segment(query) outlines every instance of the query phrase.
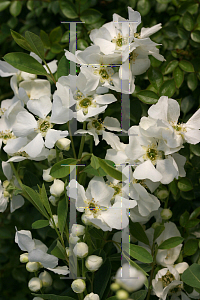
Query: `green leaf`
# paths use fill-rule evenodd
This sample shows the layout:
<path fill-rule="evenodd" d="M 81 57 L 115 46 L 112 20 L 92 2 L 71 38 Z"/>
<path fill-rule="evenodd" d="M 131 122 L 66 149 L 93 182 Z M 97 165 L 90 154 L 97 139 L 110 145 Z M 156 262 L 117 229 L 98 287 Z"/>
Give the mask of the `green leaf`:
<path fill-rule="evenodd" d="M 63 0 L 59 0 L 60 7 L 62 12 L 66 17 L 71 19 L 78 18 L 78 15 L 76 10 L 76 6 L 70 1 Z"/>
<path fill-rule="evenodd" d="M 200 143 L 199 143 L 195 145 L 190 144 L 190 149 L 192 152 L 193 153 L 197 156 L 200 156 Z"/>
<path fill-rule="evenodd" d="M 48 294 L 38 294 L 32 293 L 33 296 L 42 298 L 48 300 L 75 300 L 77 299 L 67 296 L 63 296 Z"/>
<path fill-rule="evenodd" d="M 77 49 L 80 50 L 85 50 L 88 46 L 87 40 L 86 42 L 84 39 L 78 39 L 77 42 Z"/>
<path fill-rule="evenodd" d="M 61 178 L 65 177 L 70 174 L 70 166 L 67 165 L 76 165 L 77 161 L 78 160 L 71 158 L 67 158 L 69 159 L 65 159 L 53 165 L 52 169 L 51 167 L 50 175 L 55 178 Z"/>
<path fill-rule="evenodd" d="M 63 47 L 59 44 L 57 43 L 53 43 L 55 44 L 51 45 L 51 48 L 50 48 L 52 52 L 53 53 L 57 53 L 55 54 L 62 52 L 63 51 Z"/>
<path fill-rule="evenodd" d="M 66 253 L 63 247 L 59 241 L 57 239 L 57 243 L 55 247 L 51 252 L 51 254 L 57 257 L 57 258 L 65 260 L 66 258 Z"/>
<path fill-rule="evenodd" d="M 139 300 L 144 300 L 145 299 L 147 294 L 147 290 L 141 290 L 137 291 L 133 293 L 129 296 L 130 299 Z"/>
<path fill-rule="evenodd" d="M 191 62 L 185 60 L 182 60 L 179 62 L 179 66 L 183 71 L 188 72 L 194 72 L 194 68 Z"/>
<path fill-rule="evenodd" d="M 185 226 L 187 223 L 189 219 L 189 213 L 190 212 L 186 211 L 180 216 L 179 222 L 182 227 L 186 227 Z"/>
<path fill-rule="evenodd" d="M 179 178 L 178 184 L 178 188 L 182 191 L 186 192 L 192 190 L 193 188 L 193 186 L 191 182 L 188 178 L 181 178 L 180 180 Z"/>
<path fill-rule="evenodd" d="M 10 1 L 2 1 L 0 4 L 0 12 L 4 10 L 10 5 Z"/>
<path fill-rule="evenodd" d="M 173 71 L 178 65 L 178 61 L 177 60 L 173 60 L 166 66 L 165 71 L 164 75 L 165 74 L 166 75 L 172 72 L 173 72 Z"/>
<path fill-rule="evenodd" d="M 163 83 L 160 89 L 160 94 L 161 96 L 165 96 L 172 97 L 175 92 L 176 88 L 176 87 L 174 79 L 170 79 L 172 80 L 168 80 Z"/>
<path fill-rule="evenodd" d="M 198 30 L 194 30 L 196 31 L 191 32 L 191 39 L 195 42 L 200 43 L 200 31 Z"/>
<path fill-rule="evenodd" d="M 49 226 L 49 221 L 47 220 L 38 220 L 33 223 L 32 224 L 32 229 L 38 229 Z"/>
<path fill-rule="evenodd" d="M 108 174 L 101 168 L 95 169 L 91 166 L 91 164 L 87 166 L 81 171 L 84 172 L 90 175 L 97 176 L 101 176 L 99 177 L 105 176 Z"/>
<path fill-rule="evenodd" d="M 194 73 L 192 73 L 188 75 L 187 80 L 187 84 L 189 89 L 193 91 L 197 88 L 198 84 L 198 79 L 196 74 Z"/>
<path fill-rule="evenodd" d="M 148 14 L 150 10 L 151 6 L 150 2 L 147 0 L 139 0 L 137 3 L 137 9 L 141 15 L 142 16 L 144 16 Z"/>
<path fill-rule="evenodd" d="M 158 249 L 170 249 L 175 247 L 182 243 L 184 240 L 184 238 L 178 236 L 176 237 L 172 237 L 168 239 L 167 239 L 159 245 Z"/>
<path fill-rule="evenodd" d="M 163 76 L 161 72 L 157 69 L 153 68 L 150 68 L 148 72 L 148 76 L 149 80 L 154 88 L 158 91 L 163 82 Z"/>
<path fill-rule="evenodd" d="M 22 7 L 22 1 L 13 1 L 10 6 L 10 11 L 11 15 L 15 17 L 19 15 L 21 11 Z"/>
<path fill-rule="evenodd" d="M 25 36 L 25 37 L 27 41 L 31 47 L 32 51 L 37 55 L 43 60 L 44 60 L 44 46 L 42 40 L 41 41 L 40 37 L 33 33 L 28 31 L 26 31 Z"/>
<path fill-rule="evenodd" d="M 62 37 L 62 30 L 60 26 L 59 26 L 55 28 L 50 32 L 49 37 L 50 40 L 52 44 L 56 43 L 60 41 Z"/>
<path fill-rule="evenodd" d="M 193 29 L 194 25 L 194 20 L 192 16 L 189 12 L 186 12 L 183 17 L 183 26 L 187 31 L 191 31 Z"/>
<path fill-rule="evenodd" d="M 151 91 L 145 90 L 141 91 L 136 94 L 136 97 L 138 97 L 138 99 L 147 104 L 153 104 L 157 103 L 157 102 L 159 98 L 159 96 L 155 93 Z"/>
<path fill-rule="evenodd" d="M 66 197 L 63 197 L 63 199 L 61 199 L 58 203 L 57 216 L 58 214 L 58 224 L 61 234 L 63 234 L 67 218 L 68 207 L 68 203 Z"/>
<path fill-rule="evenodd" d="M 189 220 L 197 218 L 200 214 L 200 207 L 199 207 L 195 209 L 191 214 L 189 218 Z"/>
<path fill-rule="evenodd" d="M 24 37 L 18 33 L 12 30 L 11 29 L 11 34 L 16 43 L 21 47 L 26 50 L 30 52 L 32 51 L 31 47 L 30 46 Z"/>
<path fill-rule="evenodd" d="M 190 256 L 194 254 L 195 254 L 198 249 L 198 240 L 194 239 L 189 239 L 184 245 L 184 246 L 183 250 L 185 255 Z"/>
<path fill-rule="evenodd" d="M 44 183 L 43 184 L 41 189 L 40 187 L 40 197 L 41 201 L 46 209 L 50 216 L 52 217 L 52 213 L 49 201 L 47 195 Z"/>
<path fill-rule="evenodd" d="M 199 265 L 195 263 L 188 268 L 184 271 L 181 277 L 181 280 L 188 285 L 195 288 L 200 288 L 200 265 Z"/>
<path fill-rule="evenodd" d="M 190 220 L 185 224 L 185 228 L 192 228 L 196 226 L 200 223 L 200 220 L 198 219 L 193 219 L 191 220 Z"/>
<path fill-rule="evenodd" d="M 174 180 L 169 184 L 169 188 L 171 192 L 173 195 L 177 195 L 179 190 L 178 191 L 178 187 L 177 184 L 175 180 Z"/>
<path fill-rule="evenodd" d="M 103 294 L 106 288 L 110 278 L 111 274 L 111 264 L 108 258 L 106 260 L 95 274 L 94 280 L 93 291 L 94 293 L 99 295 L 100 299 L 102 299 Z"/>
<path fill-rule="evenodd" d="M 40 37 L 43 43 L 45 48 L 48 49 L 50 49 L 50 42 L 48 34 L 44 31 L 42 30 L 40 30 Z"/>
<path fill-rule="evenodd" d="M 153 259 L 150 253 L 144 248 L 140 246 L 132 244 L 123 244 L 123 248 L 128 254 L 130 250 L 130 256 L 144 263 L 152 263 L 153 261 Z"/>
<path fill-rule="evenodd" d="M 7 54 L 3 57 L 5 61 L 12 65 L 14 67 L 22 71 L 29 73 L 38 75 L 42 75 L 46 76 L 48 75 L 46 71 L 42 65 L 35 59 L 29 55 L 25 53 L 17 52 L 13 52 L 15 53 L 9 53 Z"/>
<path fill-rule="evenodd" d="M 91 165 L 94 169 L 98 169 L 100 166 L 99 162 L 98 157 L 97 157 L 92 154 L 91 159 Z"/>
<path fill-rule="evenodd" d="M 58 64 L 57 72 L 57 76 L 58 80 L 61 76 L 68 76 L 69 74 L 69 67 L 70 69 L 69 61 L 66 59 L 65 55 L 63 55 Z"/>
<path fill-rule="evenodd" d="M 91 24 L 95 23 L 100 19 L 102 15 L 98 10 L 90 8 L 91 9 L 88 9 L 82 12 L 80 17 L 81 21 L 86 23 L 87 24 Z"/>
<path fill-rule="evenodd" d="M 184 97 L 182 101 L 181 102 L 181 110 L 184 114 L 188 113 L 195 104 L 195 100 L 192 95 L 191 95 Z"/>
<path fill-rule="evenodd" d="M 131 235 L 137 239 L 139 241 L 147 245 L 149 245 L 149 241 L 147 236 L 143 228 L 140 223 L 136 222 L 134 222 L 130 221 L 129 223 L 130 231 Z"/>
<path fill-rule="evenodd" d="M 154 231 L 154 235 L 153 240 L 155 241 L 161 234 L 164 230 L 165 229 L 164 225 L 159 225 L 161 226 L 157 226 Z"/>
<path fill-rule="evenodd" d="M 98 158 L 100 167 L 106 172 L 106 174 L 118 180 L 123 181 L 127 179 L 126 176 L 119 171 L 115 168 L 110 165 L 104 160 L 100 158 Z M 114 163 L 113 164 L 114 166 Z"/>

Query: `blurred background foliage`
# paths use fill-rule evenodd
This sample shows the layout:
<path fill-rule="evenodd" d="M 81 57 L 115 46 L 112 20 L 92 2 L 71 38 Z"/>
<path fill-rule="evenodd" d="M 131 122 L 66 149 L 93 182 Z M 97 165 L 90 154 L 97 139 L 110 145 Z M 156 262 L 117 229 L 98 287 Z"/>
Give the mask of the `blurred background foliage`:
<path fill-rule="evenodd" d="M 81 21 L 86 23 L 77 25 L 77 49 L 83 50 L 90 45 L 89 34 L 92 29 L 101 27 L 104 23 L 112 20 L 112 14 L 116 13 L 127 18 L 127 5 L 139 11 L 142 17 L 142 23 L 139 27 L 138 31 L 143 27 L 149 27 L 162 22 L 162 29 L 151 37 L 153 41 L 159 44 L 160 52 L 165 57 L 166 61 L 162 63 L 151 56 L 151 67 L 146 73 L 136 77 L 136 91 L 130 96 L 131 102 L 131 116 L 130 125 L 137 125 L 141 117 L 146 115 L 150 104 L 155 103 L 160 96 L 164 95 L 174 98 L 179 102 L 181 109 L 180 121 L 186 122 L 199 107 L 200 101 L 200 14 L 199 1 L 195 0 L 131 0 L 124 2 L 124 0 L 78 0 L 74 1 L 66 0 L 55 1 L 51 0 L 35 1 L 4 1 L 0 0 L 0 59 L 8 52 L 20 52 L 25 51 L 16 44 L 11 35 L 11 29 L 23 35 L 28 30 L 40 36 L 46 49 L 45 56 L 47 62 L 56 59 L 64 65 L 64 74 L 68 75 L 69 66 L 62 58 L 64 54 L 64 49 L 69 49 L 69 24 L 60 23 L 66 21 Z M 41 218 L 39 213 L 27 202 L 22 208 L 10 215 L 9 208 L 0 217 L 0 300 L 20 300 L 33 299 L 27 287 L 28 279 L 33 276 L 25 270 L 25 265 L 19 262 L 20 249 L 14 242 L 15 226 L 19 229 L 31 230 L 31 223 Z M 187 158 L 185 168 L 187 173 L 186 181 L 175 180 L 168 186 L 161 185 L 156 192 L 159 197 L 159 191 L 168 189 L 169 195 L 169 206 L 173 213 L 172 221 L 178 225 L 184 238 L 188 238 L 192 232 L 199 231 L 199 221 L 200 209 L 191 214 L 199 205 L 200 144 L 187 146 L 179 152 Z M 25 185 L 35 188 L 37 184 L 42 185 L 42 168 L 47 168 L 48 164 L 40 165 L 30 161 L 25 161 L 21 164 L 20 173 Z M 54 238 L 54 232 L 50 227 L 33 231 L 34 238 L 40 239 L 49 246 Z M 183 249 L 179 261 L 184 258 L 190 264 L 194 262 L 200 263 L 200 251 L 196 242 L 194 249 L 188 252 Z M 0 78 L 0 100 L 12 98 L 13 94 L 10 88 L 10 78 Z M 69 281 L 59 281 L 56 274 L 54 283 L 49 292 L 53 294 L 64 293 L 69 286 Z M 114 104 L 109 105 L 104 116 L 108 115 L 120 118 L 120 105 Z M 103 158 L 108 147 L 105 142 L 101 142 L 101 146 L 94 149 L 94 154 Z M 5 152 L 1 151 L 1 160 L 6 160 Z M 75 145 L 78 150 L 79 138 L 75 138 Z M 2 170 L 0 170 L 0 179 L 5 180 Z M 118 264 L 111 263 L 114 269 L 118 269 Z M 122 141 L 128 142 L 128 137 L 122 137 Z M 70 150 L 66 155 L 68 157 L 72 154 Z M 120 103 L 120 96 L 115 93 Z M 102 148 L 106 151 L 102 154 Z M 167 199 L 160 199 L 164 202 Z"/>

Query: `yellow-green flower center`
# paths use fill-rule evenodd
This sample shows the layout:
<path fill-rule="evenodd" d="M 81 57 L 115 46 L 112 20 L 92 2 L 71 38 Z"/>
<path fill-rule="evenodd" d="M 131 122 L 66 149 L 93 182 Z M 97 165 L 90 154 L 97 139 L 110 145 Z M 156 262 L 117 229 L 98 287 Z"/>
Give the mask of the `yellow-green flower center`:
<path fill-rule="evenodd" d="M 82 108 L 86 108 L 92 104 L 92 103 L 91 99 L 87 98 L 82 99 L 79 103 L 79 106 L 84 107 Z"/>
<path fill-rule="evenodd" d="M 171 282 L 175 280 L 175 278 L 173 274 L 171 274 L 168 270 L 167 272 L 163 277 L 162 275 L 162 280 L 163 286 L 164 288 L 170 284 Z"/>
<path fill-rule="evenodd" d="M 37 122 L 38 126 L 36 130 L 36 132 L 41 133 L 43 137 L 46 136 L 47 131 L 53 127 L 53 126 L 50 122 L 50 117 L 46 117 L 45 119 L 39 119 Z"/>

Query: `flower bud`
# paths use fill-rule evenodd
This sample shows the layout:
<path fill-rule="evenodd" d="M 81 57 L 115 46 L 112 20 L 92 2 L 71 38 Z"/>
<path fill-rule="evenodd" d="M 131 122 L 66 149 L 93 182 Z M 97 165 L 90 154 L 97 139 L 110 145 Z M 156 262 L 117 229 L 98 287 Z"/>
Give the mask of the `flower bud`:
<path fill-rule="evenodd" d="M 55 179 L 50 175 L 51 168 L 47 168 L 49 169 L 43 170 L 43 180 L 47 182 L 51 182 Z"/>
<path fill-rule="evenodd" d="M 86 225 L 91 225 L 92 224 L 86 216 L 85 214 L 82 214 L 81 218 L 82 222 Z"/>
<path fill-rule="evenodd" d="M 155 229 L 162 224 L 158 222 L 154 222 L 151 227 L 154 229 Z"/>
<path fill-rule="evenodd" d="M 33 300 L 45 300 L 43 298 L 39 297 L 34 297 Z"/>
<path fill-rule="evenodd" d="M 29 289 L 33 292 L 38 292 L 42 287 L 42 282 L 39 278 L 35 277 L 34 277 L 29 281 L 28 285 Z"/>
<path fill-rule="evenodd" d="M 71 244 L 75 244 L 81 239 L 79 237 L 75 236 L 73 236 L 72 232 L 69 237 L 69 243 Z"/>
<path fill-rule="evenodd" d="M 23 263 L 27 263 L 29 261 L 28 258 L 28 253 L 24 253 L 20 255 L 20 262 Z"/>
<path fill-rule="evenodd" d="M 49 200 L 53 206 L 56 206 L 59 200 L 59 198 L 57 198 L 51 195 L 49 198 Z"/>
<path fill-rule="evenodd" d="M 121 300 L 125 300 L 128 299 L 129 295 L 130 294 L 126 291 L 121 289 L 117 291 L 116 295 L 117 299 Z"/>
<path fill-rule="evenodd" d="M 53 215 L 53 219 L 56 226 L 58 229 L 58 216 L 57 215 Z M 50 227 L 54 229 L 54 225 L 52 219 L 52 217 L 49 222 Z"/>
<path fill-rule="evenodd" d="M 39 270 L 40 268 L 40 266 L 38 262 L 28 262 L 26 265 L 26 270 L 29 272 L 35 272 Z"/>
<path fill-rule="evenodd" d="M 45 272 L 40 273 L 39 278 L 40 280 L 41 278 L 42 284 L 44 287 L 48 287 L 51 286 L 53 281 L 51 276 L 47 271 L 43 271 Z"/>
<path fill-rule="evenodd" d="M 85 300 L 100 300 L 99 295 L 98 294 L 94 294 L 93 292 L 91 293 L 86 295 L 84 299 Z"/>
<path fill-rule="evenodd" d="M 72 255 L 72 252 L 70 248 L 68 247 L 64 248 L 66 249 L 66 253 L 68 257 Z"/>
<path fill-rule="evenodd" d="M 87 256 L 88 254 L 88 248 L 87 244 L 83 242 L 80 242 L 76 244 L 73 250 L 74 254 L 79 258 L 83 258 Z"/>
<path fill-rule="evenodd" d="M 71 140 L 66 138 L 62 138 L 58 140 L 57 139 L 56 146 L 61 150 L 63 150 L 67 151 L 71 148 L 70 147 Z"/>
<path fill-rule="evenodd" d="M 80 236 L 85 234 L 85 227 L 82 225 L 77 224 L 73 224 L 72 226 L 72 230 L 71 228 L 73 236 Z"/>
<path fill-rule="evenodd" d="M 169 220 L 172 216 L 172 211 L 169 209 L 163 209 L 160 214 L 163 220 Z"/>
<path fill-rule="evenodd" d="M 161 189 L 163 190 L 159 190 L 157 193 L 157 197 L 161 200 L 162 200 L 166 199 L 169 195 L 169 193 L 167 189 Z"/>
<path fill-rule="evenodd" d="M 114 292 L 115 292 L 120 289 L 119 283 L 118 285 L 116 282 L 115 282 L 111 284 L 110 289 Z"/>
<path fill-rule="evenodd" d="M 100 267 L 102 265 L 103 261 L 102 257 L 94 255 L 90 255 L 86 260 L 85 264 L 86 268 L 92 272 L 93 272 L 97 271 Z"/>
<path fill-rule="evenodd" d="M 53 195 L 55 197 L 60 197 L 60 196 L 64 191 L 64 182 L 58 179 L 54 179 L 54 183 L 50 186 L 50 191 L 51 195 Z"/>
<path fill-rule="evenodd" d="M 81 293 L 85 290 L 86 286 L 85 281 L 81 279 L 77 279 L 73 281 L 71 285 L 72 290 L 76 293 Z"/>

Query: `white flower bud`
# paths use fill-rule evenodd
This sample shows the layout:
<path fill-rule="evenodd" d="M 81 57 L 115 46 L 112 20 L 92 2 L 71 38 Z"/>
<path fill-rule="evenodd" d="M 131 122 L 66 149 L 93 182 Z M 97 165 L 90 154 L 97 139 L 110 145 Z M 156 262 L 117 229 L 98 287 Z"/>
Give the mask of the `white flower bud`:
<path fill-rule="evenodd" d="M 115 281 L 114 283 L 111 284 L 110 289 L 115 292 L 120 289 L 119 283 L 118 285 Z"/>
<path fill-rule="evenodd" d="M 71 231 L 72 229 L 72 234 L 75 236 L 80 236 L 85 234 L 85 227 L 82 225 L 77 224 L 73 224 L 72 227 Z"/>
<path fill-rule="evenodd" d="M 59 198 L 57 198 L 51 195 L 49 198 L 49 200 L 53 206 L 57 206 L 57 204 L 59 200 Z"/>
<path fill-rule="evenodd" d="M 124 300 L 128 299 L 129 295 L 127 291 L 121 289 L 117 291 L 116 296 L 119 300 Z"/>
<path fill-rule="evenodd" d="M 93 292 L 91 293 L 86 295 L 84 299 L 85 300 L 100 300 L 99 295 L 98 294 L 94 294 Z"/>
<path fill-rule="evenodd" d="M 67 151 L 71 148 L 70 147 L 71 140 L 66 138 L 62 138 L 58 140 L 57 139 L 56 146 L 61 150 L 63 150 Z"/>
<path fill-rule="evenodd" d="M 60 197 L 60 196 L 64 191 L 64 182 L 58 179 L 54 179 L 54 183 L 50 186 L 50 191 L 51 195 L 53 195 L 55 197 Z"/>
<path fill-rule="evenodd" d="M 43 180 L 47 182 L 51 182 L 55 179 L 50 175 L 51 168 L 47 168 L 49 169 L 43 170 Z"/>
<path fill-rule="evenodd" d="M 24 253 L 20 255 L 20 262 L 23 263 L 27 263 L 29 261 L 28 258 L 28 253 Z"/>
<path fill-rule="evenodd" d="M 58 216 L 57 215 L 53 215 L 53 219 L 56 226 L 58 229 Z M 50 227 L 53 228 L 54 228 L 54 223 L 53 225 L 52 217 L 49 222 Z"/>
<path fill-rule="evenodd" d="M 81 279 L 77 279 L 73 281 L 71 285 L 72 290 L 76 293 L 81 293 L 85 290 L 86 286 L 85 281 Z"/>
<path fill-rule="evenodd" d="M 75 244 L 81 239 L 79 237 L 75 236 L 73 236 L 72 232 L 69 237 L 69 243 L 71 244 Z"/>
<path fill-rule="evenodd" d="M 43 271 L 45 272 L 40 273 L 39 278 L 40 280 L 41 278 L 42 284 L 44 287 L 48 287 L 51 286 L 53 281 L 51 276 L 47 271 Z"/>
<path fill-rule="evenodd" d="M 38 292 L 42 287 L 42 282 L 39 278 L 35 277 L 34 277 L 29 281 L 28 285 L 29 289 L 33 292 Z"/>
<path fill-rule="evenodd" d="M 34 297 L 33 300 L 45 300 L 43 298 L 39 297 Z"/>
<path fill-rule="evenodd" d="M 26 265 L 26 270 L 29 272 L 35 272 L 39 270 L 40 268 L 40 266 L 38 262 L 28 262 Z"/>
<path fill-rule="evenodd" d="M 161 200 L 163 200 L 169 196 L 169 193 L 167 189 L 161 189 L 163 190 L 159 190 L 157 193 L 157 197 Z"/>
<path fill-rule="evenodd" d="M 66 253 L 68 257 L 72 255 L 72 252 L 70 248 L 68 247 L 64 248 L 66 249 Z"/>
<path fill-rule="evenodd" d="M 171 218 L 172 216 L 172 211 L 169 209 L 163 209 L 160 214 L 163 220 L 167 220 Z"/>
<path fill-rule="evenodd" d="M 90 270 L 92 272 L 97 271 L 100 267 L 102 265 L 103 261 L 102 257 L 101 257 L 94 255 L 90 255 L 86 260 L 85 265 L 89 271 Z"/>
<path fill-rule="evenodd" d="M 87 256 L 88 254 L 88 247 L 86 243 L 82 242 L 78 243 L 77 243 L 74 248 L 73 251 L 75 255 L 79 258 L 83 258 Z"/>

